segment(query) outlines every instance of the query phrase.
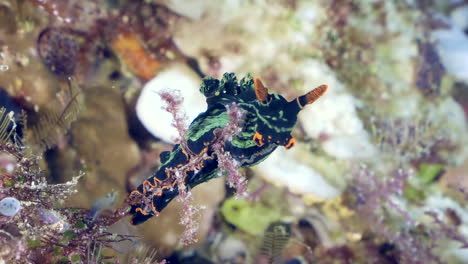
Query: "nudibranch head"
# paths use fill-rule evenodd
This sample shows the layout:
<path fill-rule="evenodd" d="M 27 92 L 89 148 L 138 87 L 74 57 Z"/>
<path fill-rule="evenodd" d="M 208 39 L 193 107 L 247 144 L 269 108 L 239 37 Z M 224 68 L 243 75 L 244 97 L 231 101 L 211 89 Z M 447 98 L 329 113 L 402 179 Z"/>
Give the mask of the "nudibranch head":
<path fill-rule="evenodd" d="M 269 94 L 267 89 L 258 78 L 254 78 L 254 88 L 256 99 L 257 99 L 255 103 L 258 117 L 256 133 L 254 135 L 253 139 L 257 146 L 262 146 L 267 143 L 279 145 L 286 147 L 288 149 L 294 146 L 295 142 L 294 138 L 290 135 L 297 121 L 297 114 L 305 105 L 310 104 L 317 100 L 320 96 L 324 94 L 327 89 L 327 85 L 322 85 L 304 95 L 300 96 L 289 102 L 282 96 L 278 94 Z"/>

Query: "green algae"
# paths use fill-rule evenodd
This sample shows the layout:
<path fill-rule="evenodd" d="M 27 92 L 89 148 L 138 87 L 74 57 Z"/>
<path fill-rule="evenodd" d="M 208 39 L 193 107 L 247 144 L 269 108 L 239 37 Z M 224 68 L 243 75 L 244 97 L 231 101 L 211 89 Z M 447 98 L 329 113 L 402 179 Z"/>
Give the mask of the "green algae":
<path fill-rule="evenodd" d="M 242 230 L 252 235 L 261 235 L 270 224 L 281 219 L 281 215 L 279 210 L 272 207 L 267 207 L 261 204 L 247 201 L 248 200 L 231 198 L 224 202 L 221 208 L 221 212 L 227 221 Z"/>

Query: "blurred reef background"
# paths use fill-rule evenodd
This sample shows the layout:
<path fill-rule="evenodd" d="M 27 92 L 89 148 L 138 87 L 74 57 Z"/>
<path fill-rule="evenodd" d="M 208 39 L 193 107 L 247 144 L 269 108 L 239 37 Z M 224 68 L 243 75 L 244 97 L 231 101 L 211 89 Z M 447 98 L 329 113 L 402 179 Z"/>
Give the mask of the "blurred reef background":
<path fill-rule="evenodd" d="M 463 0 L 112 0 L 0 0 L 0 263 L 389 263 L 468 263 L 468 1 Z M 132 226 L 121 208 L 126 196 L 160 166 L 159 153 L 172 149 L 177 132 L 158 92 L 176 89 L 189 122 L 206 109 L 205 99 L 198 90 L 205 76 L 220 78 L 226 72 L 234 72 L 240 78 L 248 73 L 261 79 L 268 89 L 290 100 L 326 83 L 329 89 L 321 99 L 301 112 L 293 134 L 297 144 L 291 149 L 278 148 L 267 160 L 252 168 L 240 170 L 248 180 L 248 195 L 239 198 L 223 176 L 193 188 L 193 204 L 197 209 L 189 226 L 196 235 L 191 243 L 182 243 L 188 224 L 183 221 L 186 208 L 182 202 L 174 201 L 158 216 L 139 226 Z"/>

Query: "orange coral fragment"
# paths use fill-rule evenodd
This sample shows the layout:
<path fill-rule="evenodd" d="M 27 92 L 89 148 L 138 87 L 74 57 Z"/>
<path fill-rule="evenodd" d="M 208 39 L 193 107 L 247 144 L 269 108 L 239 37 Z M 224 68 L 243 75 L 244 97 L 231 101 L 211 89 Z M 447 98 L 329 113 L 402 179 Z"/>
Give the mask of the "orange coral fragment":
<path fill-rule="evenodd" d="M 136 35 L 129 33 L 124 33 L 118 35 L 117 39 L 113 41 L 112 46 L 115 51 L 120 55 L 122 59 L 135 74 L 139 77 L 145 80 L 149 80 L 154 77 L 160 67 L 160 63 L 149 53 L 145 50 L 142 44 Z"/>

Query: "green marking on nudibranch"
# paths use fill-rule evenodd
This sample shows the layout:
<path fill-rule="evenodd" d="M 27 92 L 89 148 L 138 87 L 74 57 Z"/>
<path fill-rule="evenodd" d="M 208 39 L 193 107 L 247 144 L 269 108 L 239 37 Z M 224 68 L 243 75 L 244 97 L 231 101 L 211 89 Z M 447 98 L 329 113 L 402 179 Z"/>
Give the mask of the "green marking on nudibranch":
<path fill-rule="evenodd" d="M 216 112 L 212 113 L 212 115 L 206 117 L 202 120 L 194 120 L 194 129 L 187 131 L 186 138 L 193 141 L 196 141 L 202 137 L 207 131 L 211 131 L 217 128 L 223 127 L 227 125 L 229 121 L 229 118 L 226 112 L 216 109 Z"/>
<path fill-rule="evenodd" d="M 241 148 L 247 148 L 251 147 L 256 146 L 255 142 L 253 140 L 249 140 L 253 137 L 251 133 L 241 132 L 238 136 L 233 138 L 231 142 L 231 143 L 234 147 Z M 246 140 L 247 138 L 248 140 Z"/>

